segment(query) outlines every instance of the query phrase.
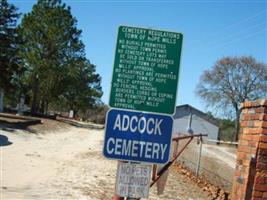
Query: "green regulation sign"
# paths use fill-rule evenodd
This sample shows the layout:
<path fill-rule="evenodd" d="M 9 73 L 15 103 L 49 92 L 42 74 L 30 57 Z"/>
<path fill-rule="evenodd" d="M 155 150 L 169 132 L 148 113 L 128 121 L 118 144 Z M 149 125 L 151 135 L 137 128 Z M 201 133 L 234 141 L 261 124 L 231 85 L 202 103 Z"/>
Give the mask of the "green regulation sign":
<path fill-rule="evenodd" d="M 115 56 L 110 97 L 109 106 L 115 108 L 126 109 L 160 113 L 173 114 L 175 106 L 181 54 L 183 35 L 180 33 L 124 26 L 120 26 L 118 33 Z"/>

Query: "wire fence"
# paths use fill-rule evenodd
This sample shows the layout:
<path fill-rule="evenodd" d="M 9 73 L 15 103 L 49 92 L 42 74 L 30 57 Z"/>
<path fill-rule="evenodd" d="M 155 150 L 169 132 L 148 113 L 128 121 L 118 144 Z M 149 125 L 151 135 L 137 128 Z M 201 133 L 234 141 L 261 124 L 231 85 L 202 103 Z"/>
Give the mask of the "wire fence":
<path fill-rule="evenodd" d="M 227 158 L 224 160 L 219 159 L 215 156 L 216 157 L 212 156 L 205 151 L 202 151 L 202 153 L 200 159 L 199 171 L 199 175 L 203 176 L 209 182 L 224 189 L 225 191 L 230 192 L 232 187 L 232 182 L 234 171 L 234 167 L 227 164 L 226 162 Z M 192 142 L 185 150 L 179 158 L 178 156 L 177 162 L 181 164 L 182 164 L 193 172 L 197 174 L 198 165 L 199 147 L 200 147 L 196 142 Z M 218 149 L 219 152 L 221 147 L 221 146 L 216 145 L 212 145 L 214 149 Z M 184 145 L 179 145 L 179 149 L 182 146 Z M 204 148 L 206 148 L 205 144 L 203 144 Z M 226 155 L 228 154 L 224 155 L 222 156 L 228 156 Z"/>
<path fill-rule="evenodd" d="M 220 175 L 205 168 L 200 166 L 200 170 L 199 174 L 207 179 L 208 181 L 217 186 L 223 187 L 226 191 L 230 191 L 232 186 L 232 182 L 225 177 L 220 176 Z M 197 164 L 197 163 L 191 161 L 184 158 L 178 160 L 179 163 L 182 164 L 191 170 L 191 171 L 196 172 Z"/>

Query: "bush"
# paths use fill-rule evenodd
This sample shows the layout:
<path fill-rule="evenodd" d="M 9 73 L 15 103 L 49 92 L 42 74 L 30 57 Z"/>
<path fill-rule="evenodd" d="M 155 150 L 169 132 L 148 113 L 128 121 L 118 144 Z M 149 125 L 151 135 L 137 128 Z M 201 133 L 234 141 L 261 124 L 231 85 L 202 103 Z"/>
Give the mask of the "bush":
<path fill-rule="evenodd" d="M 227 141 L 233 141 L 234 137 L 235 129 L 235 125 L 234 121 L 230 120 L 222 119 L 220 121 L 219 138 L 220 140 Z"/>

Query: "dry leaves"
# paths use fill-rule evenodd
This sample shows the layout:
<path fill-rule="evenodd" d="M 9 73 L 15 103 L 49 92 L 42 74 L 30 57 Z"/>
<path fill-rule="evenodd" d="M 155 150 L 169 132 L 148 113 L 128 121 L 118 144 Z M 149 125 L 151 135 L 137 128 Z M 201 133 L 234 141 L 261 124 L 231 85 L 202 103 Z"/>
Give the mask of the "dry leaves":
<path fill-rule="evenodd" d="M 178 173 L 186 176 L 194 182 L 201 188 L 205 191 L 207 191 L 210 195 L 212 200 L 230 200 L 229 193 L 226 192 L 222 189 L 218 187 L 213 185 L 210 183 L 203 177 L 202 176 L 196 177 L 194 173 L 182 165 L 178 163 L 176 163 L 173 165 L 173 169 Z"/>

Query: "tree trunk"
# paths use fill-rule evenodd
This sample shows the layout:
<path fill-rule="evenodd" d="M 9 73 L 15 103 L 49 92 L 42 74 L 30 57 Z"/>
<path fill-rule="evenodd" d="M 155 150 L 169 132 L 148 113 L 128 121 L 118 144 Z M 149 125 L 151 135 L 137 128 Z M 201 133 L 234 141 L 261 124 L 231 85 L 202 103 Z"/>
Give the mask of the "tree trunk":
<path fill-rule="evenodd" d="M 34 79 L 33 94 L 32 104 L 31 109 L 31 114 L 36 114 L 37 110 L 37 102 L 38 86 L 38 77 L 37 75 Z"/>
<path fill-rule="evenodd" d="M 237 142 L 239 138 L 239 126 L 240 128 L 239 124 L 241 111 L 242 110 L 238 109 L 238 107 L 235 107 L 236 116 L 235 125 L 235 131 L 234 138 L 234 142 Z"/>
<path fill-rule="evenodd" d="M 41 104 L 40 111 L 42 114 L 45 114 L 45 101 L 43 100 L 41 100 Z"/>
<path fill-rule="evenodd" d="M 0 88 L 0 112 L 3 112 L 4 102 L 3 103 L 4 97 L 4 90 Z"/>
<path fill-rule="evenodd" d="M 48 101 L 45 101 L 45 113 L 47 116 L 48 112 L 48 105 L 49 105 Z"/>
<path fill-rule="evenodd" d="M 73 118 L 77 120 L 77 115 L 78 111 L 77 110 L 73 110 L 73 114 L 74 112 L 73 117 Z"/>

